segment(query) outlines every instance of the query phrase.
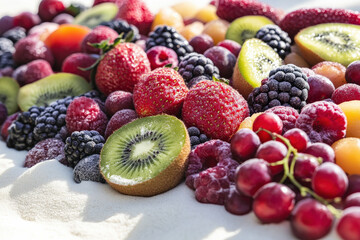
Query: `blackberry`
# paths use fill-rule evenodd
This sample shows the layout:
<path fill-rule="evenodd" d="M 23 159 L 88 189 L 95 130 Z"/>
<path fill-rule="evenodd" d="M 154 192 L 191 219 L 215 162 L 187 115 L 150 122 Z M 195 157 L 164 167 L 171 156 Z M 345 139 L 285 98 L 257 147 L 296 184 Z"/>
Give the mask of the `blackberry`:
<path fill-rule="evenodd" d="M 309 85 L 307 81 L 307 77 L 300 68 L 292 64 L 288 64 L 280 67 L 271 71 L 267 80 L 262 82 L 261 86 L 255 89 L 249 94 L 248 98 L 248 102 L 250 109 L 251 113 L 262 112 L 270 108 L 277 106 L 288 106 L 293 108 L 299 111 L 306 105 L 306 101 L 308 97 Z"/>
<path fill-rule="evenodd" d="M 62 139 L 62 135 L 64 135 L 60 133 L 61 129 L 67 125 L 65 121 L 67 108 L 72 101 L 74 97 L 67 97 L 56 101 L 47 106 L 43 112 L 36 118 L 34 130 L 35 135 L 38 139 L 43 140 L 49 138 L 57 138 Z"/>
<path fill-rule="evenodd" d="M 139 31 L 137 27 L 133 25 L 128 23 L 127 21 L 119 19 L 118 19 L 110 21 L 104 22 L 103 21 L 100 25 L 106 26 L 111 28 L 117 32 L 118 34 L 124 33 L 123 38 L 125 38 L 128 32 L 129 33 L 132 29 L 134 36 L 131 41 L 131 42 L 135 42 L 140 39 L 140 36 Z"/>
<path fill-rule="evenodd" d="M 290 47 L 291 45 L 291 39 L 286 32 L 282 31 L 278 26 L 274 25 L 267 25 L 263 27 L 257 32 L 255 37 L 263 41 L 277 52 L 282 59 L 284 59 L 291 51 Z"/>
<path fill-rule="evenodd" d="M 196 127 L 192 126 L 187 129 L 190 137 L 191 148 L 193 149 L 198 145 L 202 143 L 204 143 L 210 140 L 205 134 L 201 133 L 199 129 Z"/>
<path fill-rule="evenodd" d="M 65 148 L 65 156 L 71 167 L 75 167 L 80 160 L 84 158 L 93 154 L 99 154 L 103 146 L 105 141 L 103 137 L 96 131 L 93 130 L 89 131 L 86 130 L 82 131 L 76 131 L 71 134 L 71 136 L 66 139 Z"/>
<path fill-rule="evenodd" d="M 14 45 L 12 41 L 6 38 L 2 37 L 0 37 L 0 56 L 5 53 L 7 52 L 11 53 L 11 54 L 15 52 L 15 50 Z"/>
<path fill-rule="evenodd" d="M 8 67 L 15 68 L 15 62 L 14 64 L 13 56 L 11 52 L 5 52 L 2 54 L 0 54 L 0 69 L 2 69 Z"/>
<path fill-rule="evenodd" d="M 197 53 L 190 53 L 183 58 L 180 63 L 178 72 L 183 78 L 185 82 L 189 85 L 193 86 L 195 84 L 191 80 L 195 78 L 200 81 L 197 77 L 204 76 L 201 80 L 207 79 L 211 80 L 213 75 L 214 76 L 219 79 L 219 70 L 213 63 L 210 59 L 201 54 Z"/>
<path fill-rule="evenodd" d="M 38 116 L 43 112 L 45 108 L 41 107 L 33 106 L 29 110 L 18 115 L 16 119 L 10 126 L 8 130 L 9 134 L 7 138 L 7 146 L 10 148 L 14 148 L 17 150 L 30 150 L 39 140 L 33 132 L 35 125 L 35 121 Z"/>
<path fill-rule="evenodd" d="M 192 52 L 193 52 L 193 48 L 184 37 L 179 34 L 175 29 L 169 26 L 158 26 L 149 35 L 149 37 L 146 42 L 146 51 L 155 46 L 164 46 L 168 48 L 173 49 L 176 53 L 178 57 L 179 61 L 186 55 Z"/>
<path fill-rule="evenodd" d="M 3 37 L 8 39 L 12 41 L 13 43 L 14 44 L 21 39 L 26 37 L 26 30 L 24 28 L 20 27 L 15 27 L 5 32 L 2 36 Z"/>

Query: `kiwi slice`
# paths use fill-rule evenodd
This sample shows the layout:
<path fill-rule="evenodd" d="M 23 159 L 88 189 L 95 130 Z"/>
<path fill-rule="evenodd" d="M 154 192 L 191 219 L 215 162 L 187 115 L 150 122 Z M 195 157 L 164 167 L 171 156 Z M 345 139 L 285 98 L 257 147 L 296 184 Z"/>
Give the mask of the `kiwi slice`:
<path fill-rule="evenodd" d="M 17 100 L 19 106 L 22 111 L 26 111 L 32 106 L 46 106 L 55 101 L 59 99 L 63 98 L 67 96 L 77 96 L 85 93 L 91 90 L 90 84 L 83 78 L 77 75 L 68 73 L 57 73 L 44 78 L 30 84 L 28 84 L 20 88 Z"/>
<path fill-rule="evenodd" d="M 18 94 L 19 90 L 19 85 L 16 81 L 15 79 L 8 77 L 1 77 L 0 80 L 0 102 L 1 102 L 5 105 L 7 109 L 8 115 L 10 115 L 16 112 L 18 108 L 17 99 Z"/>
<path fill-rule="evenodd" d="M 260 86 L 262 80 L 268 77 L 269 73 L 272 69 L 276 68 L 282 65 L 282 60 L 278 54 L 269 46 L 261 40 L 253 38 L 246 41 L 243 45 L 239 54 L 236 66 L 238 66 L 234 68 L 233 81 L 232 83 L 234 88 L 238 90 L 246 99 L 253 89 Z"/>
<path fill-rule="evenodd" d="M 360 59 L 360 26 L 351 24 L 333 23 L 328 23 L 326 24 L 320 24 L 306 28 L 299 32 L 295 37 L 295 41 L 299 47 L 302 55 L 312 66 L 322 61 L 331 61 L 340 63 L 346 66 L 352 62 Z"/>
<path fill-rule="evenodd" d="M 90 28 L 93 28 L 97 26 L 101 23 L 103 22 L 110 21 L 115 18 L 118 12 L 118 8 L 116 4 L 112 3 L 102 3 L 82 12 L 78 15 L 75 18 L 73 24 L 76 24 L 86 26 Z"/>
<path fill-rule="evenodd" d="M 152 196 L 166 191 L 176 186 L 183 178 L 186 166 L 188 154 L 190 153 L 190 142 L 186 127 L 181 120 L 173 116 L 167 115 L 157 115 L 138 119 L 128 124 L 115 131 L 106 141 L 100 155 L 100 170 L 105 179 L 113 188 L 122 193 L 130 195 L 145 196 Z"/>
<path fill-rule="evenodd" d="M 269 19 L 263 16 L 246 16 L 238 18 L 231 23 L 226 33 L 225 38 L 228 39 L 233 40 L 237 42 L 241 45 L 248 39 L 254 38 L 258 30 L 260 30 L 263 26 L 271 24 L 275 24 Z"/>

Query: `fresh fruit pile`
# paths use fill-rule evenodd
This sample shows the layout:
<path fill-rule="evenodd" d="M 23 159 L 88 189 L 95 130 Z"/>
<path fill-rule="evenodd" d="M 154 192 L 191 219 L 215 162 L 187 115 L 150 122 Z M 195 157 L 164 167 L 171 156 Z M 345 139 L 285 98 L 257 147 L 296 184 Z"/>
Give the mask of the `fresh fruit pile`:
<path fill-rule="evenodd" d="M 360 13 L 351 10 L 320 8 L 302 9 L 286 13 L 282 10 L 254 0 L 217 0 L 206 6 L 199 7 L 190 2 L 182 2 L 153 14 L 143 0 L 98 0 L 90 8 L 77 4 L 67 6 L 60 0 L 41 0 L 37 14 L 27 12 L 0 18 L 0 114 L 1 136 L 9 148 L 28 151 L 23 167 L 32 167 L 43 161 L 55 159 L 72 168 L 75 182 L 88 181 L 107 183 L 121 193 L 140 196 L 152 196 L 169 190 L 184 180 L 199 202 L 223 205 L 228 212 L 239 216 L 253 211 L 261 223 L 276 223 L 289 220 L 293 234 L 300 239 L 320 239 L 329 233 L 337 217 L 336 230 L 341 239 L 360 240 Z"/>

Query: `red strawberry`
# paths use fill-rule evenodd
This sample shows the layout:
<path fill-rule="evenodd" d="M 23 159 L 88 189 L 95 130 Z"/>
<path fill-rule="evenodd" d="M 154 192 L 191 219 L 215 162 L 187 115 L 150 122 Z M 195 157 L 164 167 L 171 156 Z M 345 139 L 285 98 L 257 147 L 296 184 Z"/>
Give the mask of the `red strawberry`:
<path fill-rule="evenodd" d="M 182 114 L 183 120 L 187 126 L 195 126 L 198 128 L 209 137 L 215 139 L 220 139 L 225 141 L 229 141 L 231 137 L 237 130 L 240 124 L 245 118 L 249 116 L 249 110 L 247 102 L 235 89 L 223 83 L 205 80 L 198 83 L 190 89 L 186 97 L 183 105 Z"/>
<path fill-rule="evenodd" d="M 279 24 L 282 29 L 288 33 L 292 39 L 301 29 L 311 26 L 323 23 L 346 23 L 351 24 L 360 25 L 360 13 L 355 11 L 342 9 L 320 8 L 312 8 L 310 9 L 300 9 L 289 13 L 283 18 Z"/>
<path fill-rule="evenodd" d="M 97 72 L 95 78 L 96 84 L 99 90 L 106 95 L 118 90 L 132 92 L 135 84 L 139 81 L 141 75 L 150 72 L 150 63 L 148 59 L 146 54 L 142 48 L 135 44 L 131 43 L 120 43 L 115 47 L 104 55 L 104 58 L 100 62 L 97 68 Z"/>
<path fill-rule="evenodd" d="M 146 35 L 149 33 L 154 17 L 154 16 L 149 9 L 146 4 L 146 3 L 141 0 L 117 0 L 116 2 L 119 7 L 119 12 L 118 10 L 117 18 L 120 18 L 125 20 L 130 24 L 132 24 L 136 26 L 139 30 L 140 34 Z"/>
<path fill-rule="evenodd" d="M 180 74 L 176 71 L 170 68 L 159 68 L 145 75 L 144 75 L 134 89 L 133 96 L 135 109 L 140 117 L 155 115 L 163 113 L 174 115 L 180 115 L 180 111 L 188 90 L 184 81 Z"/>
<path fill-rule="evenodd" d="M 272 20 L 273 22 L 278 23 L 283 15 L 283 11 L 272 7 L 269 5 L 259 2 L 255 0 L 218 0 L 216 14 L 222 19 L 226 20 L 230 22 L 240 17 L 248 15 L 259 15 L 264 16 Z"/>

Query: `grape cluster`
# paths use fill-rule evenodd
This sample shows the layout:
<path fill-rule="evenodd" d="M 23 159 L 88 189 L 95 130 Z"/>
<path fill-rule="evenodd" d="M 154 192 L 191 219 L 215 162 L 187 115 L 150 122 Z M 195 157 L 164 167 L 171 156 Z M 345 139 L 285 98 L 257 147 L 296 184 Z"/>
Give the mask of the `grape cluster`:
<path fill-rule="evenodd" d="M 197 168 L 196 174 L 188 176 L 187 181 L 188 186 L 194 190 L 197 201 L 224 205 L 226 210 L 233 214 L 240 215 L 246 214 L 252 210 L 257 218 L 263 223 L 278 223 L 289 219 L 293 234 L 300 239 L 320 239 L 330 232 L 336 217 L 340 217 L 337 227 L 337 232 L 345 239 L 352 239 L 358 232 L 349 233 L 346 229 L 353 224 L 359 222 L 360 192 L 360 175 L 349 178 L 341 168 L 334 163 L 334 151 L 329 145 L 322 143 L 311 143 L 308 136 L 302 129 L 294 128 L 283 132 L 282 120 L 275 114 L 270 111 L 259 115 L 253 123 L 253 129 L 239 129 L 232 138 L 230 145 L 222 144 L 221 150 L 213 145 L 208 148 L 197 146 L 190 157 L 190 166 L 189 170 Z M 239 162 L 233 177 L 226 177 L 226 171 L 219 171 L 222 158 L 232 158 Z M 221 188 L 205 187 L 204 190 L 197 187 L 197 182 L 210 182 L 200 179 L 205 177 L 211 179 L 211 185 L 223 186 Z M 338 203 L 342 200 L 345 211 L 335 208 L 333 203 Z M 226 187 L 220 183 L 222 179 L 226 179 Z M 216 161 L 211 163 L 210 158 Z"/>

